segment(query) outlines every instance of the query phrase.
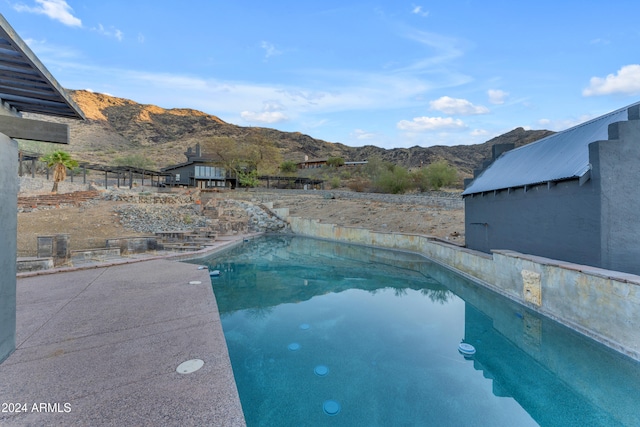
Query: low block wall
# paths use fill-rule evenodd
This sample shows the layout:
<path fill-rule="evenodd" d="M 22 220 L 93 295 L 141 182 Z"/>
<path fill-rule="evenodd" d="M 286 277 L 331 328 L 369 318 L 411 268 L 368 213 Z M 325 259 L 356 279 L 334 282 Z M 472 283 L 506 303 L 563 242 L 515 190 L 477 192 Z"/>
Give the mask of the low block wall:
<path fill-rule="evenodd" d="M 352 243 L 417 252 L 497 292 L 635 359 L 640 361 L 640 276 L 606 270 L 508 251 L 495 251 L 490 255 L 446 243 L 431 236 L 378 232 L 352 227 L 343 227 L 290 216 L 289 221 L 292 231 L 297 234 Z"/>
<path fill-rule="evenodd" d="M 71 258 L 72 262 L 99 261 L 105 260 L 111 258 L 116 258 L 121 257 L 120 248 L 102 248 L 98 249 L 94 249 L 71 251 Z"/>
<path fill-rule="evenodd" d="M 138 253 L 143 253 L 149 251 L 154 251 L 160 249 L 160 246 L 157 241 L 157 237 L 153 236 L 147 237 L 130 237 L 106 239 L 106 248 L 118 248 L 121 255 L 133 254 Z"/>
<path fill-rule="evenodd" d="M 54 263 L 53 258 L 30 258 L 26 259 L 17 259 L 17 272 L 19 273 L 46 270 L 54 268 Z"/>

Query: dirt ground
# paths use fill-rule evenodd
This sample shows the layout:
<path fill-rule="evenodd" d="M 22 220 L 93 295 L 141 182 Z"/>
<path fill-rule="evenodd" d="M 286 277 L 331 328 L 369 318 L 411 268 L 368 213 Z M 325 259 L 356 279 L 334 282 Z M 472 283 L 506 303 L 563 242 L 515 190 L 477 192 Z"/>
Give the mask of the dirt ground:
<path fill-rule="evenodd" d="M 31 212 L 18 213 L 18 239 L 17 244 L 19 257 L 35 256 L 37 252 L 37 236 L 44 236 L 54 234 L 69 234 L 69 243 L 71 250 L 75 250 L 105 247 L 106 238 L 143 235 L 126 229 L 120 225 L 118 218 L 112 210 L 116 202 L 100 200 L 91 202 L 82 206 L 66 206 L 49 209 L 38 209 Z"/>
<path fill-rule="evenodd" d="M 319 219 L 323 222 L 344 226 L 352 226 L 366 228 L 375 231 L 398 232 L 417 234 L 431 235 L 460 244 L 464 244 L 464 209 L 447 209 L 416 203 L 389 202 L 361 199 L 325 199 L 317 197 L 309 197 L 286 201 L 280 204 L 289 208 L 291 216 Z"/>
<path fill-rule="evenodd" d="M 291 216 L 311 218 L 339 225 L 362 227 L 377 231 L 398 232 L 432 235 L 460 244 L 464 244 L 464 209 L 449 210 L 419 203 L 382 202 L 374 200 L 341 198 L 327 199 L 318 194 L 306 195 L 279 193 L 271 195 L 261 194 L 258 202 L 269 200 L 274 202 L 274 207 L 289 207 Z M 18 214 L 18 257 L 36 256 L 37 250 L 37 235 L 69 234 L 69 243 L 71 250 L 75 250 L 104 247 L 107 238 L 145 235 L 125 228 L 120 224 L 118 216 L 112 210 L 118 202 L 102 200 L 94 200 L 82 206 L 66 206 L 49 209 L 38 209 Z M 232 198 L 251 198 L 251 195 L 235 194 Z"/>

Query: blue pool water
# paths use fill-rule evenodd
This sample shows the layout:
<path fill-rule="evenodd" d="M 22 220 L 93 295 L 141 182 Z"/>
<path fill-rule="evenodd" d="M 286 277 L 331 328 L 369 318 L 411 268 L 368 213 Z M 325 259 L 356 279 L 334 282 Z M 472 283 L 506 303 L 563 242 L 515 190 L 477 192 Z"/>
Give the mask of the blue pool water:
<path fill-rule="evenodd" d="M 250 426 L 640 426 L 640 364 L 600 345 L 417 255 L 296 237 L 277 237 L 260 238 L 204 260 L 212 270 L 221 271 L 212 281 L 245 418 Z M 477 352 L 471 358 L 457 351 L 461 341 L 473 345 Z"/>

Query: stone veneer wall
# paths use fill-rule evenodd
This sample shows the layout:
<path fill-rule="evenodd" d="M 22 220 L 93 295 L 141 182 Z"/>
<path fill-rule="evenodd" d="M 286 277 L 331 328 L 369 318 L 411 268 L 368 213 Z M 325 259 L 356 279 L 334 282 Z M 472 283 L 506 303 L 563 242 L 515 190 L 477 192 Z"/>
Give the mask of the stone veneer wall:
<path fill-rule="evenodd" d="M 635 359 L 640 361 L 640 276 L 518 253 L 513 251 L 495 251 L 490 255 L 443 242 L 430 236 L 376 232 L 360 228 L 342 227 L 302 218 L 289 217 L 291 230 L 297 234 L 346 242 L 417 252 L 501 294 Z"/>

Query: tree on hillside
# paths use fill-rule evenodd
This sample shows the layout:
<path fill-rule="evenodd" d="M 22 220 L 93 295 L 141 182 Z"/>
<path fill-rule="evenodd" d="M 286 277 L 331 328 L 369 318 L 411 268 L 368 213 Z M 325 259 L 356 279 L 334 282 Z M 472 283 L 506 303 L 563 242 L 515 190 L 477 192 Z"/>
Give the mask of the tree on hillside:
<path fill-rule="evenodd" d="M 53 177 L 54 185 L 53 183 L 52 193 L 57 193 L 58 189 L 58 184 L 66 179 L 66 169 L 72 170 L 78 166 L 78 162 L 71 158 L 70 154 L 61 150 L 56 150 L 40 158 L 40 160 L 46 163 L 49 168 L 53 167 Z"/>
<path fill-rule="evenodd" d="M 269 140 L 257 134 L 252 134 L 243 138 L 219 137 L 212 137 L 202 142 L 203 151 L 208 155 L 212 155 L 216 157 L 216 161 L 222 164 L 225 169 L 232 172 L 237 176 L 241 173 L 245 174 L 252 170 L 262 173 L 269 173 L 277 170 L 281 157 L 278 148 Z"/>
<path fill-rule="evenodd" d="M 282 160 L 281 150 L 275 145 L 274 141 L 255 131 L 241 139 L 243 146 L 248 147 L 249 159 L 255 166 L 255 170 L 261 173 L 275 173 Z"/>
<path fill-rule="evenodd" d="M 327 165 L 331 167 L 339 167 L 344 165 L 345 164 L 345 160 L 341 157 L 329 157 L 327 160 Z"/>
<path fill-rule="evenodd" d="M 280 166 L 280 171 L 285 174 L 294 173 L 297 171 L 297 166 L 296 162 L 289 160 L 282 162 Z"/>

